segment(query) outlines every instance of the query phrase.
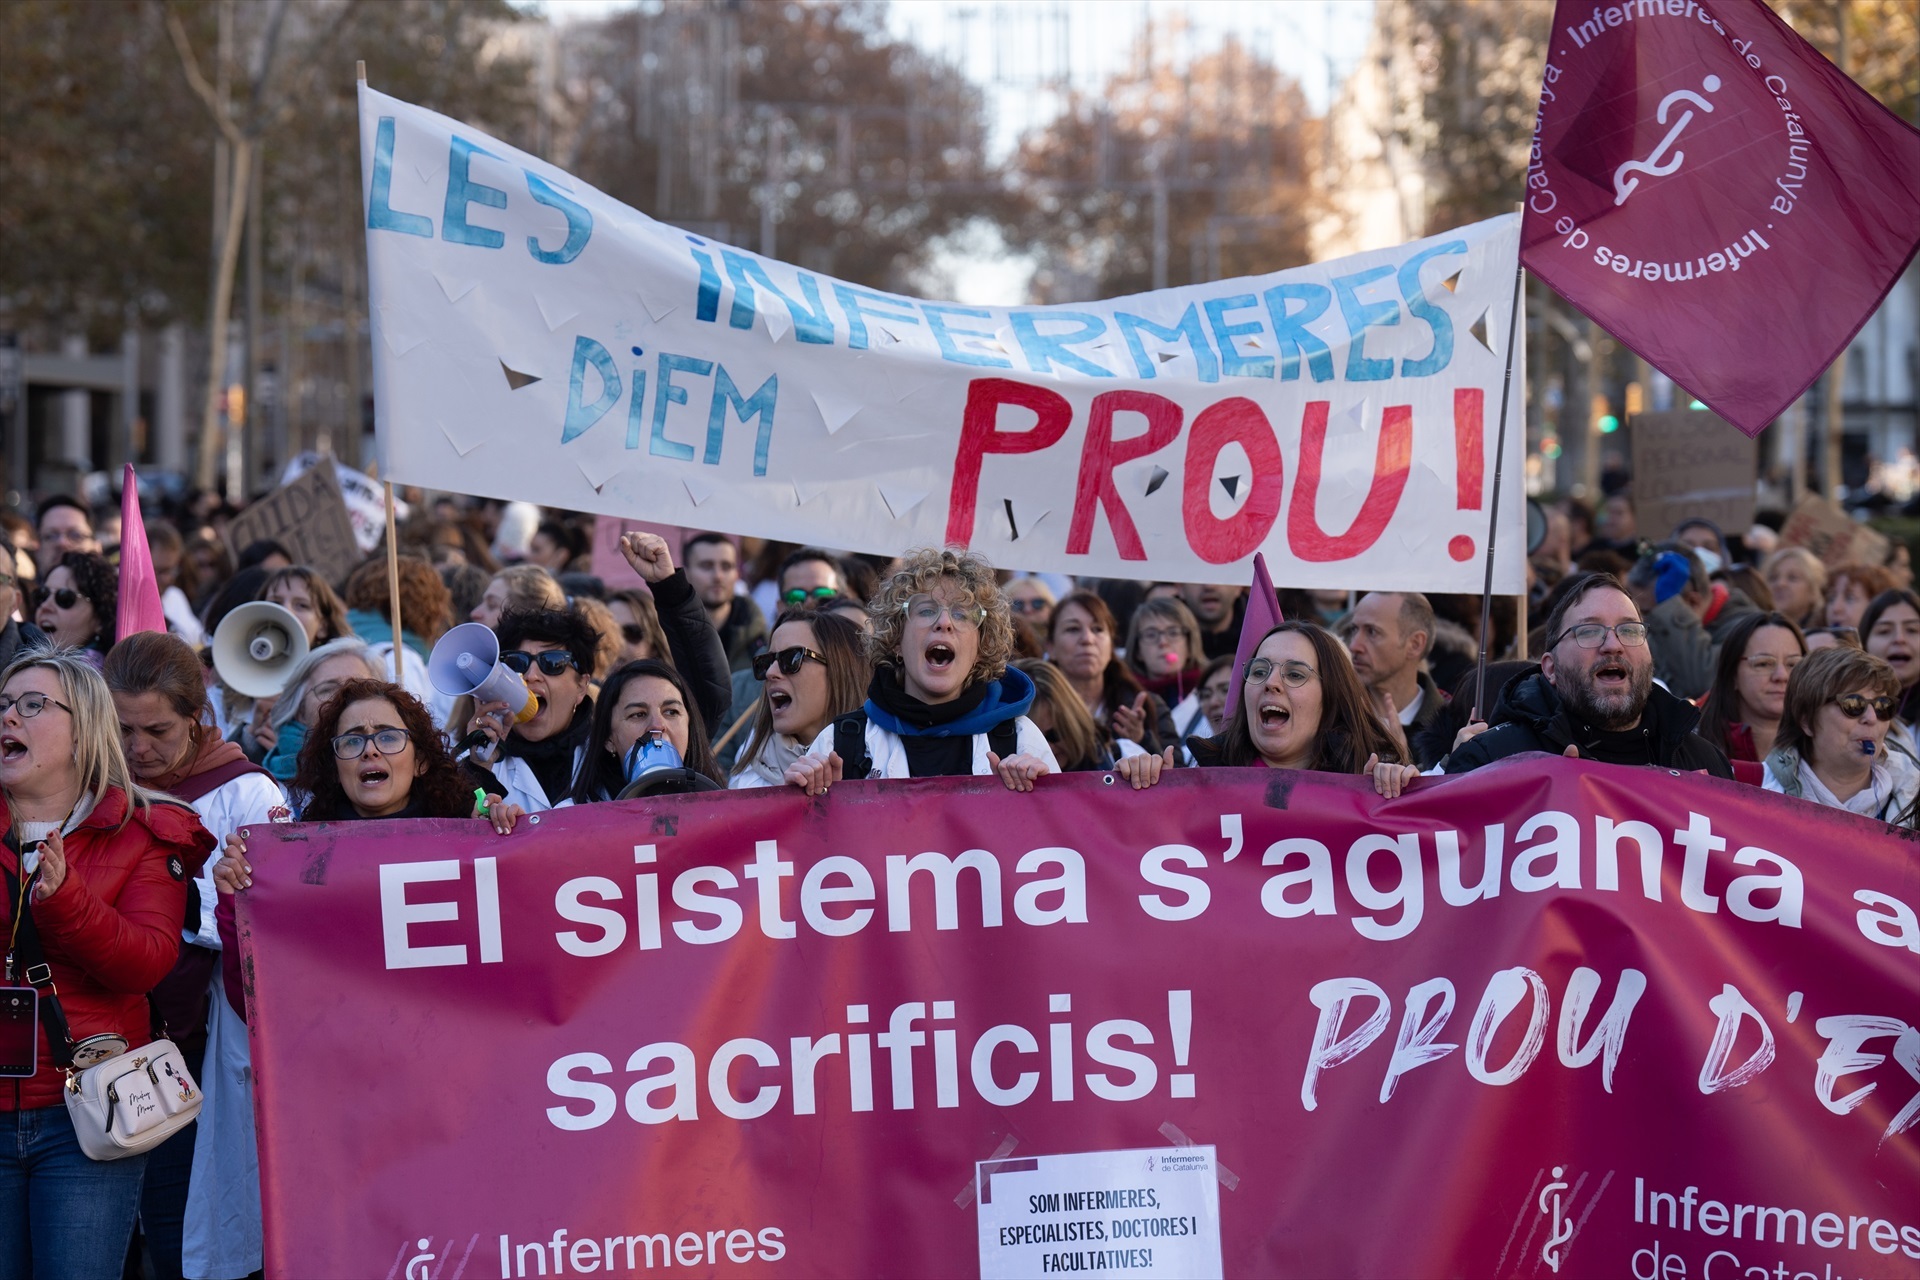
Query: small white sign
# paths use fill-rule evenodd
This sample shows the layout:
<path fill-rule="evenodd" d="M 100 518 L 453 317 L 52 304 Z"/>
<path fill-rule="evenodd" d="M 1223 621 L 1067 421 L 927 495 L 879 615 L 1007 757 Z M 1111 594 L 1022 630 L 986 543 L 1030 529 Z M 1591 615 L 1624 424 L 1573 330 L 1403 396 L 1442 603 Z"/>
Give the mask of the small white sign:
<path fill-rule="evenodd" d="M 980 1270 L 983 1280 L 1060 1275 L 1080 1276 L 1217 1278 L 1222 1276 L 1218 1186 L 1213 1146 L 1080 1153 L 982 1161 L 976 1165 Z"/>

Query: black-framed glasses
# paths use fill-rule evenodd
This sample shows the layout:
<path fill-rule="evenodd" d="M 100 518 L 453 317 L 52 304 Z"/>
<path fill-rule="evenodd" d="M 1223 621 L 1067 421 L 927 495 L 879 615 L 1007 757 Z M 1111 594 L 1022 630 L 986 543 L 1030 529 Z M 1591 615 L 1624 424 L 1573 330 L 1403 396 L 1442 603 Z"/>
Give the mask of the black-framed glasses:
<path fill-rule="evenodd" d="M 786 604 L 798 606 L 812 601 L 816 602 L 829 599 L 840 594 L 837 588 L 830 586 L 820 586 L 809 589 L 794 588 L 783 591 L 780 598 Z"/>
<path fill-rule="evenodd" d="M 823 654 L 804 646 L 790 646 L 781 650 L 767 652 L 757 655 L 752 662 L 753 675 L 758 680 L 764 681 L 773 667 L 777 664 L 782 672 L 789 676 L 795 675 L 808 659 L 825 666 L 828 662 Z"/>
<path fill-rule="evenodd" d="M 4 716 L 8 711 L 17 710 L 21 720 L 35 718 L 50 704 L 72 714 L 70 706 L 50 696 L 39 692 L 30 692 L 15 696 L 0 695 L 0 716 Z"/>
<path fill-rule="evenodd" d="M 80 602 L 81 597 L 77 591 L 69 588 L 52 589 L 43 587 L 38 592 L 37 599 L 39 604 L 44 604 L 50 601 L 63 610 L 71 610 Z"/>
<path fill-rule="evenodd" d="M 911 621 L 930 626 L 935 625 L 943 613 L 958 627 L 976 629 L 983 623 L 987 612 L 985 608 L 976 603 L 959 602 L 947 603 L 932 595 L 916 594 L 901 604 L 900 609 Z"/>
<path fill-rule="evenodd" d="M 330 740 L 335 757 L 342 760 L 352 760 L 364 756 L 369 742 L 381 756 L 392 756 L 404 750 L 410 740 L 410 732 L 404 728 L 389 727 L 378 730 L 371 734 L 349 733 L 336 736 Z"/>
<path fill-rule="evenodd" d="M 540 672 L 549 677 L 558 677 L 575 665 L 572 655 L 567 650 L 549 650 L 534 654 L 517 650 L 503 653 L 498 660 L 517 674 L 525 675 L 537 662 Z"/>
<path fill-rule="evenodd" d="M 1256 658 L 1248 664 L 1245 678 L 1248 683 L 1263 684 L 1277 671 L 1283 684 L 1290 688 L 1301 688 L 1311 680 L 1318 678 L 1318 673 L 1308 665 L 1293 661 L 1277 664 L 1270 659 Z"/>
<path fill-rule="evenodd" d="M 1545 646 L 1550 650 L 1563 640 L 1572 637 L 1578 647 L 1585 649 L 1598 649 L 1603 643 L 1609 631 L 1617 638 L 1622 646 L 1632 648 L 1645 646 L 1647 640 L 1648 628 L 1643 622 L 1630 621 L 1612 626 L 1596 623 L 1585 623 L 1566 628 Z"/>
<path fill-rule="evenodd" d="M 1847 719 L 1859 721 L 1870 707 L 1873 711 L 1880 722 L 1891 722 L 1897 703 L 1893 696 L 1881 695 L 1870 698 L 1864 695 L 1856 693 L 1839 696 L 1833 700 L 1833 704 Z"/>

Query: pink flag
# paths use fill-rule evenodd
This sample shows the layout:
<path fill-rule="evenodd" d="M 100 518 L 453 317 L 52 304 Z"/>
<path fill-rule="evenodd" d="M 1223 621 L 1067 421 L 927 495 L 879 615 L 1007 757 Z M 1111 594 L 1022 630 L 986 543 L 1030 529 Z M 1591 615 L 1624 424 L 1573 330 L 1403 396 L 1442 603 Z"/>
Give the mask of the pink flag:
<path fill-rule="evenodd" d="M 1254 574 L 1244 612 L 1233 668 L 1233 687 L 1237 691 L 1245 676 L 1246 666 L 1252 659 L 1261 640 L 1269 630 L 1283 620 L 1274 588 L 1262 553 L 1256 552 L 1254 558 Z"/>
<path fill-rule="evenodd" d="M 1521 258 L 1528 268 L 1694 396 L 1752 437 L 1764 428 L 1829 366 L 1880 303 L 1920 244 L 1920 133 L 1891 113 L 1784 24 L 1762 0 L 1629 0 L 1613 5 L 1557 0 L 1527 183 Z"/>
<path fill-rule="evenodd" d="M 136 475 L 132 464 L 127 464 L 124 469 L 117 629 L 116 640 L 144 631 L 166 632 L 167 626 L 140 507 Z"/>

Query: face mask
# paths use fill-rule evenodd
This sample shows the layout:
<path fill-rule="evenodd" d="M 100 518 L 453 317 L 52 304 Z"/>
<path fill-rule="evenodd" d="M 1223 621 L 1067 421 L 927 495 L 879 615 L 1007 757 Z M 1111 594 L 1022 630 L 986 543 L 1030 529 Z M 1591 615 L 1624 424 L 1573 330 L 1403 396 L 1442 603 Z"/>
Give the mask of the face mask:
<path fill-rule="evenodd" d="M 1697 547 L 1693 550 L 1705 569 L 1706 573 L 1710 576 L 1722 568 L 1723 562 L 1720 555 L 1711 548 L 1703 547 Z"/>

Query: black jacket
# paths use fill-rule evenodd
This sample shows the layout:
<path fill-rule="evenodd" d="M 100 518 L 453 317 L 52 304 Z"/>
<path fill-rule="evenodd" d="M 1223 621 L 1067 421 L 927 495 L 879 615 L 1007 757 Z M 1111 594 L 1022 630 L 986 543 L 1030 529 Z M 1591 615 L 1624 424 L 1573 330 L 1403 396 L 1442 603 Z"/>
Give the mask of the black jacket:
<path fill-rule="evenodd" d="M 1579 746 L 1582 757 L 1608 763 L 1649 765 L 1685 771 L 1705 770 L 1717 777 L 1732 778 L 1732 772 L 1724 753 L 1694 732 L 1699 713 L 1690 705 L 1656 685 L 1652 687 L 1637 730 L 1631 735 L 1604 734 L 1591 725 L 1575 722 L 1554 687 L 1537 671 L 1514 678 L 1503 689 L 1487 730 L 1448 755 L 1441 763 L 1443 773 L 1463 773 L 1511 755 L 1532 751 L 1561 755 L 1570 744 Z"/>
<path fill-rule="evenodd" d="M 35 624 L 7 619 L 4 626 L 0 628 L 0 668 L 7 666 L 26 646 L 46 643 L 46 637 Z"/>
<path fill-rule="evenodd" d="M 682 569 L 676 568 L 673 574 L 651 586 L 656 609 L 668 646 L 673 666 L 689 686 L 710 738 L 719 732 L 732 699 L 731 675 L 725 648 Z"/>

